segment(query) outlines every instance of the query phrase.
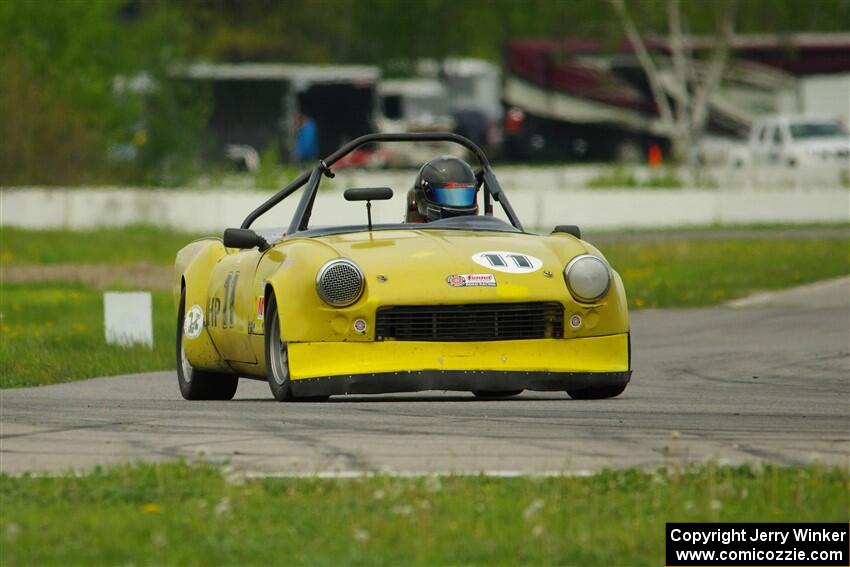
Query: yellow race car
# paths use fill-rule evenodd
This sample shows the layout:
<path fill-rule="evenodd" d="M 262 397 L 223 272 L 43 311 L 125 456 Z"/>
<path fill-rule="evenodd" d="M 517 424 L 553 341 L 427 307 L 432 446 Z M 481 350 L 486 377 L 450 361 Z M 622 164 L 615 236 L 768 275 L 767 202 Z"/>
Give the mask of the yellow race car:
<path fill-rule="evenodd" d="M 565 391 L 575 399 L 611 398 L 623 392 L 631 377 L 628 311 L 622 280 L 596 248 L 581 239 L 576 226 L 558 226 L 549 236 L 525 232 L 480 147 L 455 134 L 421 134 L 371 134 L 349 142 L 259 206 L 238 228 L 190 243 L 177 253 L 173 289 L 177 313 L 177 373 L 180 390 L 185 399 L 231 399 L 241 377 L 266 380 L 278 401 L 323 400 L 332 395 L 445 390 L 470 391 L 480 397 L 507 397 L 526 390 Z M 422 167 L 408 196 L 404 222 L 372 225 L 370 203 L 392 197 L 391 188 L 347 188 L 344 199 L 366 202 L 366 224 L 314 227 L 310 222 L 321 178 L 334 176 L 332 165 L 355 149 L 374 142 L 448 141 L 462 145 L 480 162 L 477 170 L 446 155 Z M 303 187 L 293 218 L 286 230 L 254 231 L 250 227 L 257 218 Z M 494 202 L 502 209 L 494 215 Z"/>

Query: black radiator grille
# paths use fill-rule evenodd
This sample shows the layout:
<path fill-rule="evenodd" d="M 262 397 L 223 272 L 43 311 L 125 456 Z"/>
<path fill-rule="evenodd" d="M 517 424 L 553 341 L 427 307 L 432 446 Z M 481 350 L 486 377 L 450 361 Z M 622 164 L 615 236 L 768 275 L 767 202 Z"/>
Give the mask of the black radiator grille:
<path fill-rule="evenodd" d="M 563 306 L 559 303 L 537 303 L 508 303 L 430 306 L 402 306 L 379 308 L 376 318 L 376 340 L 390 339 L 412 341 L 473 341 L 560 338 L 563 334 Z"/>

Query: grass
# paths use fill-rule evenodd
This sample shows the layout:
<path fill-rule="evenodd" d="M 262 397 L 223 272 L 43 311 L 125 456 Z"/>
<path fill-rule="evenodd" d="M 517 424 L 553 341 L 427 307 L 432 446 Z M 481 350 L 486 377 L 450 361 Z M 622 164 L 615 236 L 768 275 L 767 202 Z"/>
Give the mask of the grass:
<path fill-rule="evenodd" d="M 604 471 L 595 476 L 503 479 L 465 476 L 405 478 L 380 476 L 351 480 L 229 478 L 215 467 L 175 463 L 118 467 L 83 476 L 0 478 L 0 564 L 299 564 L 322 565 L 359 564 L 487 564 L 658 565 L 664 561 L 664 522 L 811 522 L 848 522 L 848 471 L 807 467 L 724 468 L 711 465 L 679 472 Z"/>
<path fill-rule="evenodd" d="M 45 284 L 31 285 L 2 285 L 0 299 L 0 388 L 42 385 L 91 377 L 158 370 L 174 367 L 175 324 L 173 300 L 169 292 L 153 292 L 154 346 L 152 350 L 145 347 L 124 348 L 105 344 L 104 332 L 102 292 L 87 287 L 67 284 Z"/>
<path fill-rule="evenodd" d="M 850 273 L 850 238 L 825 239 L 804 240 L 782 239 L 715 240 L 627 241 L 609 242 L 601 250 L 623 279 L 631 308 L 701 307 L 719 303 L 746 295 L 756 290 L 780 289 Z"/>
<path fill-rule="evenodd" d="M 660 170 L 653 170 L 648 178 L 639 179 L 633 171 L 619 167 L 606 170 L 589 180 L 586 184 L 587 188 L 633 188 L 656 189 L 680 189 L 685 185 L 675 172 L 667 167 Z"/>
<path fill-rule="evenodd" d="M 105 264 L 127 264 L 142 262 L 166 265 L 173 263 L 177 251 L 189 242 L 201 236 L 148 226 L 135 226 L 111 229 L 107 228 L 83 231 L 57 230 L 25 230 L 0 226 L 0 264 L 7 265 L 70 263 Z"/>
<path fill-rule="evenodd" d="M 623 279 L 631 308 L 697 307 L 717 304 L 758 290 L 778 289 L 850 273 L 850 238 L 703 240 L 699 239 L 610 241 L 600 248 Z M 107 346 L 104 340 L 102 292 L 84 286 L 57 282 L 34 284 L 3 284 L 0 288 L 0 388 L 40 385 L 91 377 L 173 368 L 175 322 L 171 296 L 166 292 L 153 292 L 154 318 L 154 349 Z M 50 231 L 26 231 L 4 228 L 0 254 L 5 264 L 45 264 L 65 262 L 120 264 L 142 260 L 163 265 L 172 263 L 176 250 L 192 239 L 192 235 L 136 226 L 125 231 L 107 229 L 88 232 Z"/>

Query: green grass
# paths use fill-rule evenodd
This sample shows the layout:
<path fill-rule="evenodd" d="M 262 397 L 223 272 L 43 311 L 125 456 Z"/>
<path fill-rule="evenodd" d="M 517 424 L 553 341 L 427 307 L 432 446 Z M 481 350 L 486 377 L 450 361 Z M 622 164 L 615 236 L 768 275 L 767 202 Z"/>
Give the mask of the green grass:
<path fill-rule="evenodd" d="M 152 350 L 145 347 L 125 348 L 107 345 L 104 336 L 102 292 L 82 286 L 63 284 L 45 284 L 31 285 L 2 285 L 0 299 L 0 388 L 49 384 L 91 377 L 158 370 L 174 367 L 175 321 L 173 300 L 169 292 L 153 292 L 154 346 Z"/>
<path fill-rule="evenodd" d="M 200 235 L 196 235 L 146 226 L 134 226 L 118 229 L 101 229 L 82 231 L 58 230 L 25 230 L 0 226 L 0 264 L 12 265 L 69 263 L 106 264 L 127 264 L 142 262 L 167 265 L 173 263 L 178 250 Z"/>
<path fill-rule="evenodd" d="M 753 291 L 779 289 L 838 276 L 850 273 L 850 241 L 846 238 L 801 240 L 783 239 L 640 241 L 628 242 L 624 241 L 607 243 L 600 248 L 611 264 L 622 276 L 631 308 L 664 307 L 688 307 L 707 306 L 747 295 Z"/>
<path fill-rule="evenodd" d="M 607 170 L 592 178 L 586 184 L 587 188 L 632 188 L 655 189 L 680 189 L 685 185 L 675 171 L 668 168 L 653 170 L 647 179 L 638 179 L 632 171 L 618 166 Z"/>
<path fill-rule="evenodd" d="M 361 564 L 482 564 L 663 565 L 665 522 L 723 522 L 746 521 L 783 522 L 848 522 L 848 472 L 809 467 L 753 469 L 707 466 L 683 472 L 606 471 L 590 477 L 515 478 L 455 477 L 398 478 L 381 476 L 354 480 L 264 479 L 230 482 L 216 468 L 175 463 L 115 468 L 83 476 L 0 478 L 0 564 L 299 564 L 322 565 Z"/>

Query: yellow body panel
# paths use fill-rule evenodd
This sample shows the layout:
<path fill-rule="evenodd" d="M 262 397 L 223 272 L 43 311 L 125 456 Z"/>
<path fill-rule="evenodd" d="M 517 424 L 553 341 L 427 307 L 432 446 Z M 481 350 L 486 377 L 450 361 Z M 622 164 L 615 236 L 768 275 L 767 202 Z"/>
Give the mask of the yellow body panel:
<path fill-rule="evenodd" d="M 391 341 L 362 343 L 332 342 L 293 343 L 289 345 L 290 375 L 293 380 L 339 375 L 402 372 L 410 370 L 462 370 L 540 372 L 621 372 L 629 370 L 628 338 L 627 333 L 607 336 L 570 339 L 553 339 L 473 342 L 435 342 Z"/>
<path fill-rule="evenodd" d="M 198 304 L 205 312 L 204 330 L 197 339 L 184 339 L 185 353 L 194 367 L 211 370 L 228 369 L 241 375 L 266 375 L 263 347 L 264 321 L 260 303 L 273 292 L 280 314 L 282 339 L 288 342 L 293 379 L 354 373 L 420 369 L 586 371 L 619 371 L 628 369 L 626 334 L 630 328 L 623 284 L 615 271 L 609 293 L 593 304 L 578 303 L 570 295 L 563 279 L 563 269 L 572 257 L 597 249 L 568 234 L 541 236 L 508 232 L 404 229 L 284 239 L 266 251 L 226 249 L 218 238 L 196 241 L 179 252 L 175 268 L 175 304 L 185 280 L 187 310 Z M 374 341 L 375 311 L 382 306 L 558 301 L 563 304 L 565 322 L 574 314 L 582 315 L 583 324 L 577 329 L 565 324 L 563 339 L 517 341 L 467 342 L 440 342 Z M 325 304 L 316 293 L 315 275 L 326 261 L 345 257 L 359 264 L 366 278 L 363 296 L 350 307 L 338 308 Z M 543 267 L 530 273 L 514 274 L 490 270 L 472 261 L 473 254 L 493 250 L 523 253 L 539 259 Z M 452 274 L 495 274 L 497 287 L 451 287 L 445 279 Z M 352 325 L 360 317 L 368 323 L 366 333 L 357 333 Z M 435 366 L 440 356 L 448 366 Z"/>

